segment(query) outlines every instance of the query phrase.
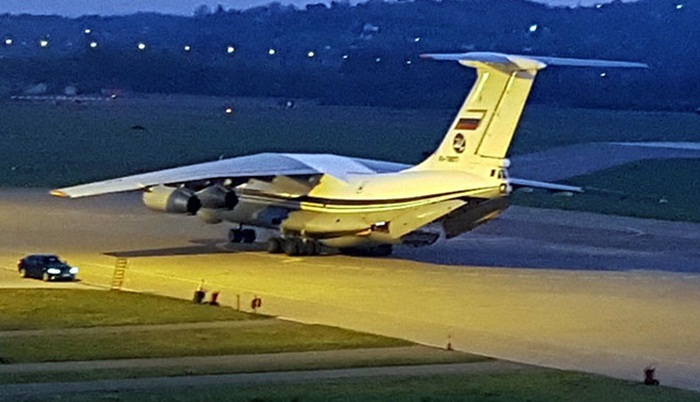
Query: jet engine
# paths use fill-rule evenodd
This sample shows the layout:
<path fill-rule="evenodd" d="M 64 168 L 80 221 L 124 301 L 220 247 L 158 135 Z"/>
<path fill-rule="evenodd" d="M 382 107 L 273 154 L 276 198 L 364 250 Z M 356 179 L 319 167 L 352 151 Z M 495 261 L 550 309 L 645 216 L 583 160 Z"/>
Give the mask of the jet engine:
<path fill-rule="evenodd" d="M 143 202 L 149 208 L 158 211 L 173 213 L 180 213 L 195 214 L 201 208 L 202 203 L 191 189 L 171 187 L 163 185 L 159 185 L 147 189 L 143 194 Z"/>
<path fill-rule="evenodd" d="M 221 209 L 223 208 L 228 209 L 232 209 L 238 203 L 238 199 L 234 191 L 228 189 L 220 185 L 215 185 L 204 188 L 196 193 L 197 198 L 201 201 L 202 208 Z"/>

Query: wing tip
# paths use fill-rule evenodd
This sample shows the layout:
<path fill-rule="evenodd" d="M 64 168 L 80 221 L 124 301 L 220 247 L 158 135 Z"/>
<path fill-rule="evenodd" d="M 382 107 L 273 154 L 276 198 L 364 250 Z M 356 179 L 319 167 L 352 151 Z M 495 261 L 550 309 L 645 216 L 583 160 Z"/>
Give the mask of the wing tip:
<path fill-rule="evenodd" d="M 70 198 L 70 195 L 61 190 L 55 189 L 57 190 L 52 190 L 48 193 L 50 193 L 50 195 L 61 198 Z"/>

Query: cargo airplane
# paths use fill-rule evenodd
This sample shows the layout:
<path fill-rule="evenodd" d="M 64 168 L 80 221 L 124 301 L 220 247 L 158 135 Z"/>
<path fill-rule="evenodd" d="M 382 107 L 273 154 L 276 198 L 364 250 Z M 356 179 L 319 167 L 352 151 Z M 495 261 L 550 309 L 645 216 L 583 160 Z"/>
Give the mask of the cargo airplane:
<path fill-rule="evenodd" d="M 547 65 L 609 67 L 647 67 L 640 63 L 515 55 L 487 52 L 472 52 L 460 54 L 424 54 L 423 58 L 454 61 L 477 70 L 477 78 L 470 92 L 436 151 L 416 166 L 328 154 L 264 153 L 174 168 L 53 190 L 54 196 L 74 198 L 137 190 L 143 191 L 143 201 L 147 207 L 158 211 L 195 215 L 207 223 L 233 222 L 236 226 L 229 231 L 229 241 L 251 243 L 257 238 L 254 228 L 276 229 L 278 234 L 268 240 L 268 252 L 292 255 L 315 255 L 332 249 L 370 255 L 389 255 L 396 244 L 421 246 L 433 244 L 441 235 L 452 238 L 494 218 L 508 206 L 508 196 L 515 187 L 543 188 L 554 191 L 581 192 L 579 187 L 509 177 L 507 152 L 535 77 Z"/>

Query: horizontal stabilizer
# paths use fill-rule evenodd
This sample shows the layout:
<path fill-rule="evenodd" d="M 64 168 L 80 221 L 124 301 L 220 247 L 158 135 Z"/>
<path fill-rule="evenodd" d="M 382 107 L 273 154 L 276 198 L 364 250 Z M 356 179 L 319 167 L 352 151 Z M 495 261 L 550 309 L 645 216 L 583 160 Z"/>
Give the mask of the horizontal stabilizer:
<path fill-rule="evenodd" d="M 514 55 L 492 52 L 467 52 L 469 53 L 445 54 L 422 54 L 421 57 L 429 59 L 465 62 L 479 62 L 506 65 L 514 67 L 524 70 L 539 70 L 549 65 L 580 67 L 632 68 L 648 68 L 647 64 L 641 63 L 592 59 L 562 58 L 541 56 L 521 55 Z"/>
<path fill-rule="evenodd" d="M 520 188 L 524 188 L 541 189 L 553 191 L 563 191 L 577 193 L 582 193 L 585 191 L 582 187 L 566 185 L 556 183 L 552 183 L 540 181 L 522 179 L 514 178 L 509 178 L 508 183 L 515 189 Z"/>

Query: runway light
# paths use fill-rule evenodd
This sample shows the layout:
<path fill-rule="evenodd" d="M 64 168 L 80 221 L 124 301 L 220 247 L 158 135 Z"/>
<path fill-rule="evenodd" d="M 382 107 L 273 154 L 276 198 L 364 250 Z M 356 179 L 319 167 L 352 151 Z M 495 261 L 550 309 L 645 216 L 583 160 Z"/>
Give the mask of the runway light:
<path fill-rule="evenodd" d="M 89 46 L 91 47 L 89 48 L 93 48 L 93 49 L 98 47 L 98 43 L 93 41 L 94 42 L 91 42 Z"/>
<path fill-rule="evenodd" d="M 313 58 L 315 56 L 315 52 L 314 51 L 310 51 L 307 53 L 307 57 L 309 58 Z"/>
<path fill-rule="evenodd" d="M 677 4 L 675 7 L 676 10 L 679 10 L 683 8 L 685 6 L 682 4 Z"/>
<path fill-rule="evenodd" d="M 228 107 L 225 110 L 225 112 L 227 115 L 231 115 L 233 113 L 234 109 L 232 107 Z"/>
<path fill-rule="evenodd" d="M 228 46 L 227 49 L 227 53 L 229 54 L 233 54 L 235 51 L 235 47 L 233 46 Z"/>
<path fill-rule="evenodd" d="M 412 63 L 412 61 L 410 60 L 408 60 L 404 63 L 407 65 L 411 65 Z"/>
<path fill-rule="evenodd" d="M 597 4 L 596 3 L 595 8 L 599 9 L 603 7 L 603 4 Z"/>
<path fill-rule="evenodd" d="M 276 50 L 272 48 L 271 47 L 268 51 L 268 55 L 274 55 L 276 54 Z"/>
<path fill-rule="evenodd" d="M 141 42 L 139 42 L 137 46 L 138 50 L 142 51 L 146 49 L 147 47 L 147 45 L 145 43 Z"/>
<path fill-rule="evenodd" d="M 39 43 L 40 47 L 45 48 L 49 46 L 49 41 L 45 39 L 43 39 L 39 41 Z"/>
<path fill-rule="evenodd" d="M 346 60 L 350 57 L 346 54 L 342 56 L 343 61 L 344 60 Z"/>
<path fill-rule="evenodd" d="M 191 47 L 189 45 L 185 45 L 184 47 L 184 51 L 186 52 L 190 52 L 191 51 Z"/>
<path fill-rule="evenodd" d="M 376 59 L 375 57 L 375 62 L 378 63 L 382 62 L 381 61 L 381 57 L 377 57 Z"/>
<path fill-rule="evenodd" d="M 85 29 L 84 32 L 84 34 L 88 35 L 92 33 L 92 30 L 88 28 L 89 29 Z"/>
<path fill-rule="evenodd" d="M 532 24 L 529 28 L 529 32 L 533 33 L 537 31 L 539 27 L 538 28 L 538 24 Z"/>
<path fill-rule="evenodd" d="M 13 40 L 11 38 L 7 38 L 7 40 L 6 38 L 4 42 L 5 44 L 5 45 L 9 46 L 13 45 Z"/>
<path fill-rule="evenodd" d="M 413 41 L 416 43 L 420 42 L 421 41 L 421 37 L 415 37 Z"/>
<path fill-rule="evenodd" d="M 607 75 L 608 74 L 604 72 L 600 74 L 600 77 L 605 78 Z"/>

